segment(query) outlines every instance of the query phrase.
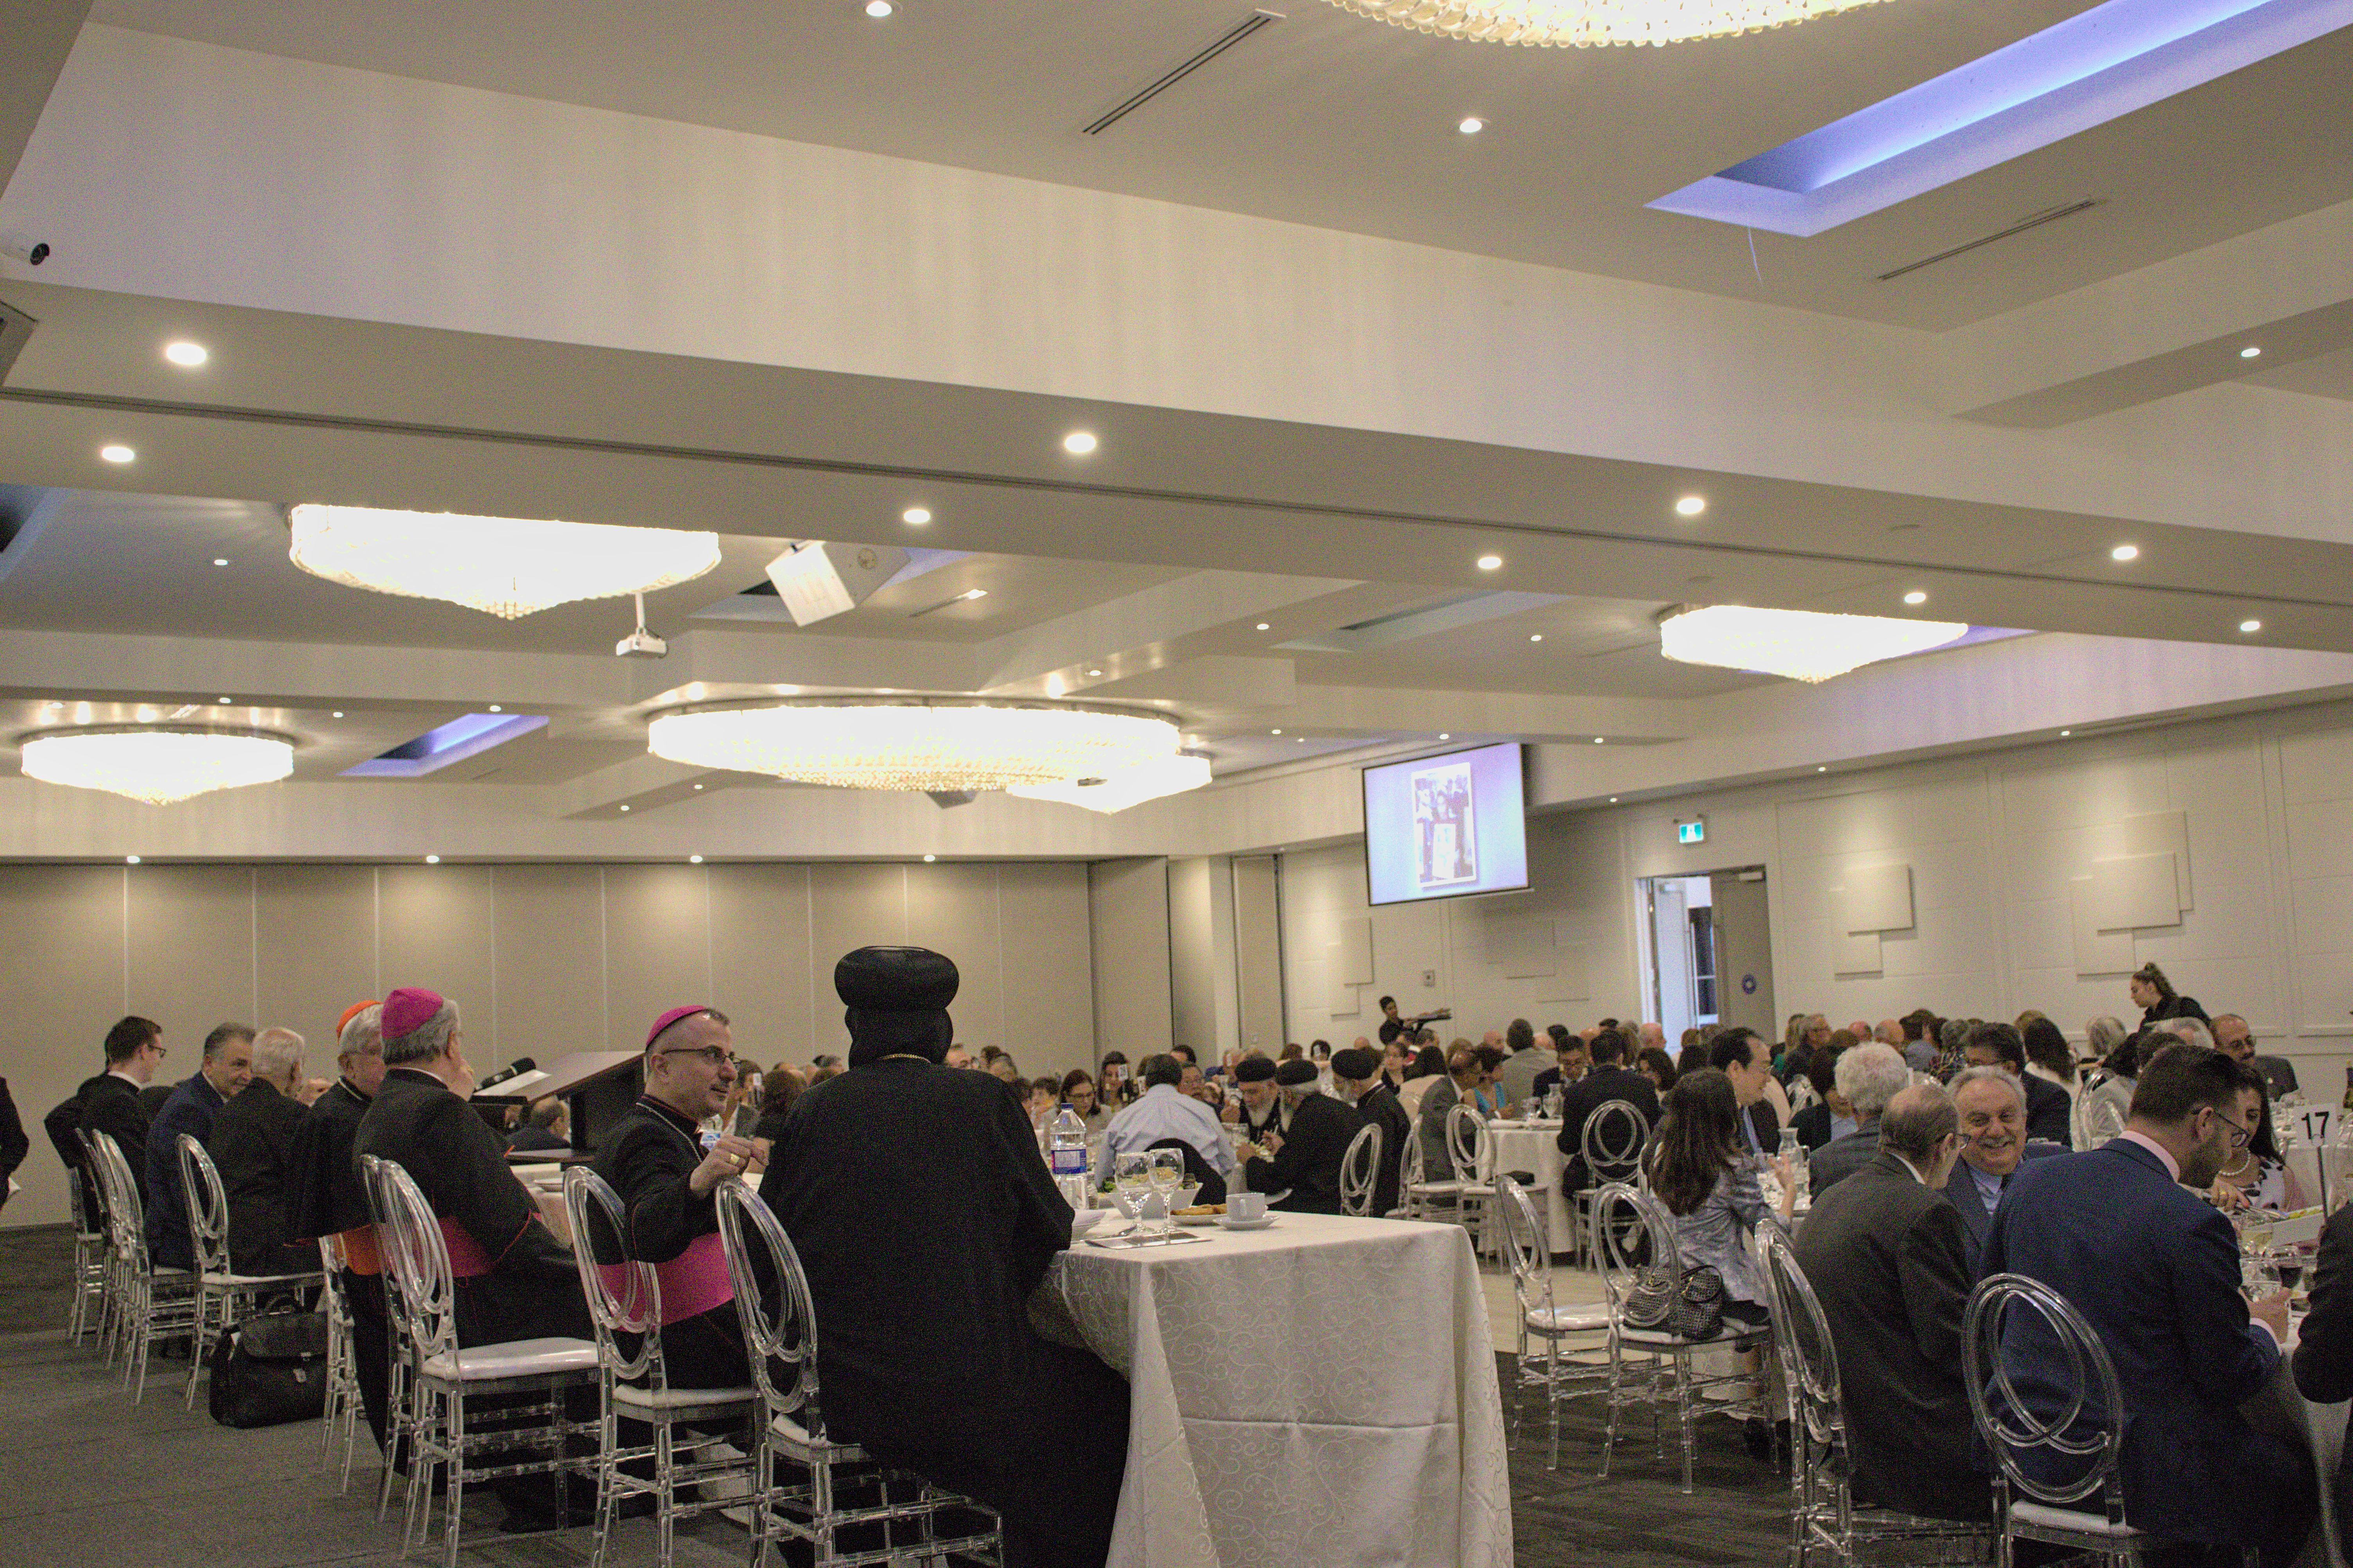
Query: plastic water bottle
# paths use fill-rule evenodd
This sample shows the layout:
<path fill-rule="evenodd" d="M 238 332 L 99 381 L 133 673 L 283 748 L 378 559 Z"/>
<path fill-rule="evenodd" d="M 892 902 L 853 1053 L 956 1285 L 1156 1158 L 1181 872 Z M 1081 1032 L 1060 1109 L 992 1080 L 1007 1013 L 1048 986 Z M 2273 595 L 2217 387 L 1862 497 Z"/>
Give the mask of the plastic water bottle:
<path fill-rule="evenodd" d="M 1781 1131 L 1778 1155 L 1788 1166 L 1794 1203 L 1802 1205 L 1810 1201 L 1810 1173 L 1807 1152 L 1793 1126 L 1785 1126 Z"/>
<path fill-rule="evenodd" d="M 1088 1161 L 1088 1139 L 1085 1122 L 1067 1101 L 1061 1105 L 1050 1122 L 1049 1157 L 1050 1170 L 1059 1188 L 1074 1211 L 1084 1211 L 1089 1205 L 1087 1172 Z"/>

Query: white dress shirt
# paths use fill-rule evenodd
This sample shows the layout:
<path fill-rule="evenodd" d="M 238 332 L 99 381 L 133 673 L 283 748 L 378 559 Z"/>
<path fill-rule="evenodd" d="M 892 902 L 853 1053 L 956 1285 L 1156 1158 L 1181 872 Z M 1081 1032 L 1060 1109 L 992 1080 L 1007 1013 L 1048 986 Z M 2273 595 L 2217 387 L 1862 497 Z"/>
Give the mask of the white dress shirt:
<path fill-rule="evenodd" d="M 1193 1146 L 1219 1174 L 1231 1176 L 1237 1165 L 1224 1126 L 1207 1106 L 1180 1093 L 1173 1085 L 1162 1084 L 1152 1087 L 1141 1099 L 1116 1113 L 1105 1133 L 1107 1157 L 1115 1159 L 1120 1153 L 1141 1152 L 1155 1142 L 1174 1136 Z"/>

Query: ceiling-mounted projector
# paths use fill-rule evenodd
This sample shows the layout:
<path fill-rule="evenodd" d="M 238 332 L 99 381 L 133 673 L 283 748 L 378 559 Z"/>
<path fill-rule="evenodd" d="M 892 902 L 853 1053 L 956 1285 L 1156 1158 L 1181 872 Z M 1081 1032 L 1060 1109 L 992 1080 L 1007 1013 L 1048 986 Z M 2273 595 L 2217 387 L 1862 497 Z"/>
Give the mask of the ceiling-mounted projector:
<path fill-rule="evenodd" d="M 905 550 L 894 547 L 845 544 L 806 540 L 768 563 L 766 574 L 796 625 L 804 627 L 855 607 L 902 571 L 911 559 Z"/>

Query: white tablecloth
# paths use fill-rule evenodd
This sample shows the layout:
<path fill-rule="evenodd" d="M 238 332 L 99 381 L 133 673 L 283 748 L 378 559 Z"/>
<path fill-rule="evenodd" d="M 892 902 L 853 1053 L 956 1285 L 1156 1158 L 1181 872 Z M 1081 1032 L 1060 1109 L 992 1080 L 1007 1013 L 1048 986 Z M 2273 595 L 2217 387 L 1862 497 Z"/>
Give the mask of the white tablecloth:
<path fill-rule="evenodd" d="M 1284 1214 L 1264 1232 L 1208 1231 L 1205 1243 L 1122 1251 L 1076 1245 L 1056 1261 L 1039 1295 L 1057 1295 L 1086 1344 L 1132 1380 L 1130 1452 L 1110 1562 L 1113 1568 L 1350 1568 L 1369 1563 L 1432 1568 L 1510 1568 L 1513 1552 L 1505 1439 L 1486 1308 L 1466 1234 L 1455 1226 Z"/>
<path fill-rule="evenodd" d="M 2269 1426 L 2301 1440 L 2311 1455 L 2318 1484 L 2322 1516 L 2297 1561 L 2299 1568 L 2348 1568 L 2342 1541 L 2344 1521 L 2338 1519 L 2335 1506 L 2335 1482 L 2346 1443 L 2348 1406 L 2344 1403 L 2316 1405 L 2306 1402 L 2295 1386 L 2292 1365 L 2296 1338 L 2293 1332 L 2272 1381 L 2242 1411 L 2258 1427 Z"/>
<path fill-rule="evenodd" d="M 1561 1124 L 1555 1122 L 1529 1126 L 1501 1121 L 1488 1122 L 1496 1171 L 1535 1172 L 1540 1183 L 1548 1184 L 1548 1246 L 1552 1252 L 1568 1252 L 1575 1245 L 1575 1219 L 1561 1186 L 1566 1161 L 1556 1143 Z M 1491 1180 L 1493 1172 L 1482 1173 Z"/>

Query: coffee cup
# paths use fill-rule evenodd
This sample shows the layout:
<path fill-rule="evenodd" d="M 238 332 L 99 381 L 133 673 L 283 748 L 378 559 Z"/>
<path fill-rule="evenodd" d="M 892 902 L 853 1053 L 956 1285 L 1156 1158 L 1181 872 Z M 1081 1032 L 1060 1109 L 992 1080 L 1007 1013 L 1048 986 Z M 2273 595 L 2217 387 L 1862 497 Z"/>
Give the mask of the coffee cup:
<path fill-rule="evenodd" d="M 1254 1221 L 1264 1218 L 1268 1212 L 1268 1196 L 1262 1193 L 1241 1192 L 1229 1192 L 1226 1204 L 1226 1213 L 1229 1219 L 1242 1221 Z"/>

